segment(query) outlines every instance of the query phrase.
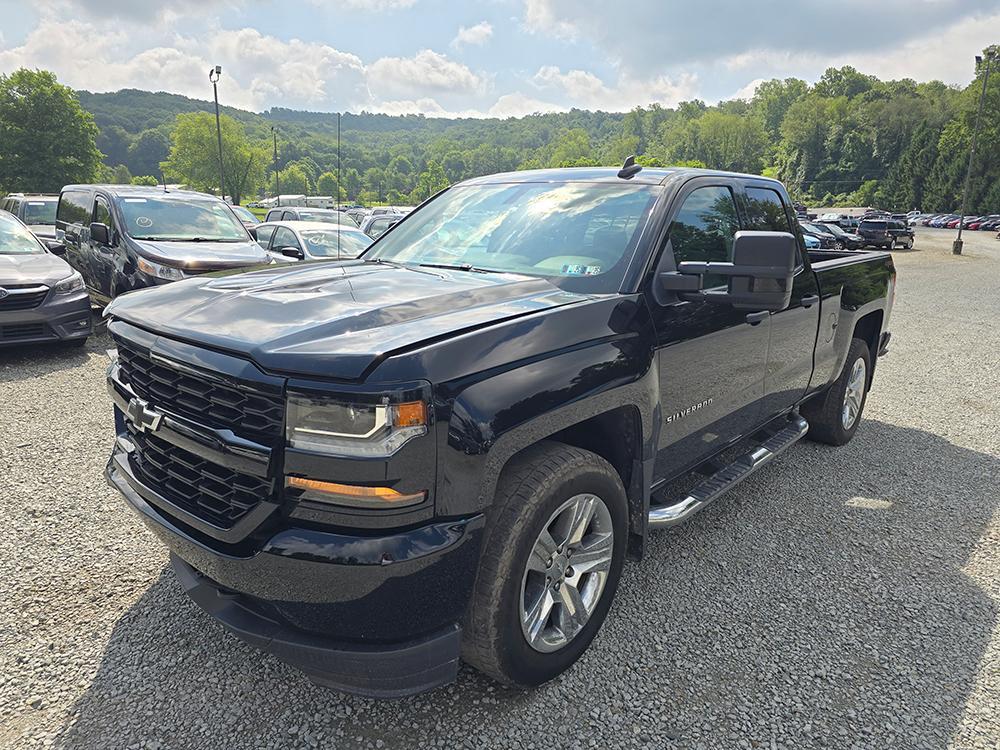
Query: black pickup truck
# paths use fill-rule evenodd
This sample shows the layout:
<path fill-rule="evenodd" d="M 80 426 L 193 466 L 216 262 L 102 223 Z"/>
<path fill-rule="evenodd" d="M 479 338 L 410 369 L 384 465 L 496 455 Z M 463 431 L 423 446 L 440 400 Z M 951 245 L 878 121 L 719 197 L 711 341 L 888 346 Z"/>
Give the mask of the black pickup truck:
<path fill-rule="evenodd" d="M 125 295 L 106 309 L 117 352 L 107 377 L 118 433 L 105 477 L 169 549 L 178 580 L 191 597 L 235 634 L 299 668 L 320 684 L 369 695 L 398 697 L 453 681 L 461 659 L 508 685 L 535 686 L 566 670 L 588 647 L 609 610 L 626 556 L 641 557 L 650 530 L 680 523 L 806 435 L 835 446 L 848 442 L 858 427 L 878 356 L 887 351 L 895 275 L 891 256 L 883 252 L 805 251 L 788 196 L 780 183 L 761 177 L 687 169 L 644 169 L 628 163 L 621 170 L 581 168 L 504 174 L 470 180 L 441 192 L 389 230 L 358 260 L 215 274 Z"/>

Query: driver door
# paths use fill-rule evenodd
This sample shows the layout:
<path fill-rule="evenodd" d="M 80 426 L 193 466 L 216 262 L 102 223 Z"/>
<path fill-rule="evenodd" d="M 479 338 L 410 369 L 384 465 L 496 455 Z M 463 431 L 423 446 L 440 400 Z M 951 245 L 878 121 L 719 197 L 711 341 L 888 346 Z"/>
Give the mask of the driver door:
<path fill-rule="evenodd" d="M 770 324 L 770 315 L 734 309 L 732 305 L 700 300 L 682 300 L 669 291 L 661 295 L 652 289 L 650 306 L 656 332 L 662 421 L 654 479 L 668 479 L 678 475 L 755 429 L 761 421 Z M 741 226 L 737 206 L 738 184 L 725 178 L 706 177 L 689 181 L 675 200 L 667 239 L 657 271 L 671 271 L 682 261 L 731 261 L 735 234 Z M 723 276 L 705 276 L 704 288 L 722 287 L 727 283 Z"/>
<path fill-rule="evenodd" d="M 279 226 L 274 232 L 271 243 L 271 251 L 279 255 L 283 254 L 283 249 L 288 248 L 296 249 L 305 256 L 303 248 L 298 238 L 294 232 L 287 227 Z"/>

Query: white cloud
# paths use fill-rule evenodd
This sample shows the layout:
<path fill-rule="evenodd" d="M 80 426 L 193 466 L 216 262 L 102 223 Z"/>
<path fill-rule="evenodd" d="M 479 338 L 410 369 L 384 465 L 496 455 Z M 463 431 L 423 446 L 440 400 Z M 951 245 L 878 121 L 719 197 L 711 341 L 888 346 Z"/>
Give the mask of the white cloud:
<path fill-rule="evenodd" d="M 465 46 L 482 46 L 493 36 L 493 26 L 488 22 L 484 21 L 470 27 L 461 26 L 458 31 L 454 39 L 451 41 L 450 46 L 455 49 L 460 49 Z"/>
<path fill-rule="evenodd" d="M 557 92 L 570 101 L 572 106 L 610 111 L 626 111 L 638 106 L 645 106 L 655 102 L 668 107 L 673 106 L 681 101 L 693 98 L 697 93 L 697 77 L 685 73 L 676 79 L 661 75 L 646 79 L 639 79 L 627 74 L 620 74 L 615 84 L 610 87 L 593 73 L 578 69 L 565 72 L 555 66 L 544 66 L 537 71 L 532 80 L 538 88 Z"/>
<path fill-rule="evenodd" d="M 520 117 L 532 114 L 569 110 L 569 108 L 552 103 L 529 97 L 519 92 L 505 94 L 499 97 L 495 104 L 490 107 L 486 114 L 490 117 L 504 118 L 513 117 Z"/>
<path fill-rule="evenodd" d="M 463 64 L 452 60 L 441 54 L 425 48 L 412 57 L 386 57 L 378 59 L 368 67 L 368 81 L 372 92 L 381 97 L 411 97 L 422 94 L 472 94 L 481 92 L 486 84 L 485 79 L 475 73 Z"/>
<path fill-rule="evenodd" d="M 728 98 L 731 99 L 738 99 L 749 100 L 753 98 L 757 89 L 767 79 L 758 78 L 753 80 L 741 88 Z"/>
<path fill-rule="evenodd" d="M 415 5 L 418 0 L 341 0 L 336 4 L 340 7 L 371 11 L 380 11 L 404 9 Z"/>

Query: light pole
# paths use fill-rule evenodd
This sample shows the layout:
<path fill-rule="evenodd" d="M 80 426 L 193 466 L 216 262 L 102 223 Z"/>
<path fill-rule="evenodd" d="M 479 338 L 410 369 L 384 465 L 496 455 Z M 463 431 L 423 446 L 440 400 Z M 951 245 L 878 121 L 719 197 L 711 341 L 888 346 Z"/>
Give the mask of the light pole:
<path fill-rule="evenodd" d="M 220 180 L 220 190 L 222 199 L 225 200 L 225 186 L 223 156 L 220 116 L 218 99 L 217 84 L 221 76 L 222 67 L 217 65 L 209 71 L 209 79 L 213 86 L 217 132 L 219 158 Z"/>
<path fill-rule="evenodd" d="M 271 130 L 273 138 L 273 163 L 275 179 L 275 197 L 277 198 L 280 194 L 280 187 L 278 171 L 278 156 L 276 134 L 276 129 L 272 125 Z"/>
<path fill-rule="evenodd" d="M 980 125 L 982 112 L 991 70 L 991 64 L 997 52 L 997 47 L 991 47 L 985 51 L 986 67 L 975 122 L 963 190 L 957 236 L 953 244 L 953 254 L 961 254 L 963 247 L 962 233 L 965 216 L 967 198 L 972 168 Z M 976 55 L 976 74 L 983 62 L 983 57 Z"/>

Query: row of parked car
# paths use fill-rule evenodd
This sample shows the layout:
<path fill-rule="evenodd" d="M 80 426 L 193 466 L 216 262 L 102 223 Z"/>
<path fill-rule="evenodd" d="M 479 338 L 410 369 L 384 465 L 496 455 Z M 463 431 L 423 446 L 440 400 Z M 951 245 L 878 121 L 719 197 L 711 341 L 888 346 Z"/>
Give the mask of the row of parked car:
<path fill-rule="evenodd" d="M 937 228 L 957 229 L 961 222 L 963 230 L 982 231 L 1000 231 L 1000 214 L 980 215 L 981 216 L 971 215 L 963 217 L 957 214 L 919 214 L 910 220 L 911 226 L 925 226 Z"/>
<path fill-rule="evenodd" d="M 828 214 L 815 221 L 800 221 L 799 226 L 808 244 L 824 249 L 849 250 L 858 250 L 872 246 L 892 251 L 901 248 L 912 249 L 914 242 L 914 234 L 905 221 L 876 214 L 871 214 L 856 220 L 852 216 Z"/>
<path fill-rule="evenodd" d="M 91 332 L 90 302 L 103 306 L 122 293 L 212 272 L 261 265 L 325 259 L 353 259 L 404 216 L 402 209 L 340 210 L 288 206 L 269 210 L 264 223 L 244 207 L 231 205 L 209 194 L 155 187 L 116 185 L 67 185 L 59 195 L 8 194 L 0 203 L 0 345 L 66 341 L 82 344 Z"/>

